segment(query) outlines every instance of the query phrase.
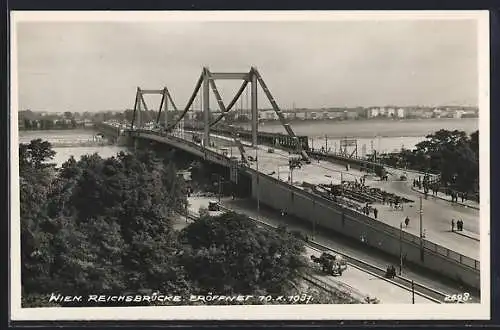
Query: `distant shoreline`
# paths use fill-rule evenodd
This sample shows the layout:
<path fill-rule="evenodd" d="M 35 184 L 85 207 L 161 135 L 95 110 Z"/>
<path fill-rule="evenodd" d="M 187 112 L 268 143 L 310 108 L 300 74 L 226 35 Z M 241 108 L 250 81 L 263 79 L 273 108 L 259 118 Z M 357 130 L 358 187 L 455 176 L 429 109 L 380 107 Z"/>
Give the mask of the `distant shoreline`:
<path fill-rule="evenodd" d="M 345 137 L 352 138 L 369 138 L 420 137 L 424 137 L 441 129 L 452 130 L 462 130 L 469 134 L 479 129 L 479 122 L 478 118 L 465 118 L 461 119 L 451 118 L 436 118 L 434 119 L 415 119 L 393 120 L 374 119 L 372 120 L 349 120 L 341 121 L 321 120 L 299 121 L 290 121 L 291 127 L 297 135 L 305 135 L 311 138 L 319 139 L 324 138 L 325 135 L 332 139 Z M 284 133 L 285 131 L 283 127 L 279 121 L 259 123 L 259 130 L 274 133 Z M 246 129 L 251 129 L 250 124 L 248 123 L 241 125 Z"/>

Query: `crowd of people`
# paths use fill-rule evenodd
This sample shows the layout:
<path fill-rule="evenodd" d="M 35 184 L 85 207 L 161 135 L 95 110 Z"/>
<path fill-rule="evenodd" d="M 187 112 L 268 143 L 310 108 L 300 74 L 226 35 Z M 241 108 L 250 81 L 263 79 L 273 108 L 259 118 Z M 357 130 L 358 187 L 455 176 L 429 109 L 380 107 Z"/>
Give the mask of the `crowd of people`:
<path fill-rule="evenodd" d="M 413 187 L 419 189 L 419 190 L 423 189 L 426 198 L 431 190 L 433 196 L 437 196 L 437 195 L 441 188 L 440 182 L 431 182 L 427 174 L 422 181 L 420 177 L 413 180 Z M 462 202 L 466 201 L 468 197 L 468 192 L 460 192 L 450 188 L 446 188 L 444 192 L 446 196 L 450 196 L 452 202 L 458 202 L 459 198 L 460 198 Z"/>
<path fill-rule="evenodd" d="M 463 220 L 459 219 L 456 222 L 455 219 L 452 219 L 451 224 L 452 228 L 452 232 L 456 231 L 455 230 L 455 224 L 456 226 L 456 230 L 459 231 L 463 231 Z"/>

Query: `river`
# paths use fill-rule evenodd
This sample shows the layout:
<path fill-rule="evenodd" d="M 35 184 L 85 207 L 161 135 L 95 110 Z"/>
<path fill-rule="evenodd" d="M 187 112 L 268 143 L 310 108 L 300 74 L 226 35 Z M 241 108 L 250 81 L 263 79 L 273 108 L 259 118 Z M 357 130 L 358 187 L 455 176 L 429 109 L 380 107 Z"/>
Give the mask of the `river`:
<path fill-rule="evenodd" d="M 412 148 L 419 142 L 425 139 L 425 136 L 441 129 L 454 130 L 463 130 L 469 134 L 478 129 L 478 119 L 469 118 L 467 119 L 440 119 L 418 120 L 387 121 L 381 120 L 333 122 L 324 121 L 315 123 L 311 122 L 292 122 L 291 126 L 297 135 L 306 135 L 310 137 L 309 146 L 318 149 L 325 146 L 333 151 L 338 150 L 340 138 L 355 138 L 357 142 L 357 156 L 363 156 L 375 150 L 379 152 L 389 152 L 399 150 L 403 147 Z M 24 131 L 19 132 L 19 143 L 26 143 L 33 139 L 40 138 L 53 142 L 78 141 L 87 141 L 92 138 L 95 132 L 91 130 L 78 129 L 74 130 Z M 126 151 L 126 147 L 110 146 L 97 146 L 93 147 L 74 147 L 54 148 L 56 155 L 53 161 L 60 165 L 73 155 L 76 159 L 85 154 L 97 153 L 103 157 L 111 157 L 121 151 Z M 260 123 L 259 130 L 271 132 L 284 132 L 284 129 L 279 122 Z M 354 152 L 354 146 L 347 147 L 347 153 Z"/>
<path fill-rule="evenodd" d="M 77 129 L 75 130 L 58 130 L 36 131 L 19 131 L 19 143 L 29 143 L 31 140 L 39 138 L 54 143 L 74 142 L 78 141 L 85 142 L 92 138 L 97 133 L 92 130 Z M 98 153 L 101 157 L 106 158 L 114 156 L 121 151 L 126 151 L 126 148 L 112 145 L 104 145 L 106 146 L 80 147 L 55 147 L 53 148 L 56 154 L 52 162 L 60 166 L 72 156 L 78 160 L 82 155 Z"/>
<path fill-rule="evenodd" d="M 418 143 L 424 140 L 426 135 L 433 133 L 441 129 L 465 131 L 469 134 L 479 129 L 479 120 L 475 118 L 454 119 L 443 118 L 439 119 L 418 119 L 393 121 L 389 120 L 358 120 L 337 122 L 327 121 L 314 122 L 310 121 L 303 122 L 295 121 L 290 124 L 296 135 L 309 135 L 309 146 L 318 149 L 325 146 L 332 151 L 339 151 L 341 138 L 357 139 L 358 156 L 362 156 L 375 150 L 380 153 L 399 151 L 402 147 L 411 149 Z M 283 126 L 277 121 L 260 123 L 259 130 L 268 132 L 285 133 Z M 354 152 L 355 147 L 347 147 L 347 153 Z M 250 129 L 249 123 L 246 127 Z"/>

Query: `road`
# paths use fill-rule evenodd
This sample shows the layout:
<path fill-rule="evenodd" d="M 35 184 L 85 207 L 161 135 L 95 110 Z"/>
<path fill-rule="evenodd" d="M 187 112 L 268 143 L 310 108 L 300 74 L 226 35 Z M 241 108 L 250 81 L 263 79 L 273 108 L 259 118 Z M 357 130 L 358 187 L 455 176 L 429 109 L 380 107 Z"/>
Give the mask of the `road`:
<path fill-rule="evenodd" d="M 355 296 L 377 298 L 382 303 L 412 304 L 412 294 L 407 290 L 393 284 L 379 277 L 363 271 L 355 267 L 349 265 L 348 269 L 344 272 L 342 276 L 332 276 L 326 275 L 319 271 L 315 272 L 315 276 L 325 282 L 335 287 L 341 286 L 346 289 Z M 207 207 L 209 201 L 214 198 L 200 197 L 189 197 L 189 210 L 194 213 L 198 213 L 199 207 Z M 229 198 L 223 198 L 222 203 L 232 209 L 247 214 L 243 209 L 235 206 L 237 204 L 231 204 L 232 200 Z M 306 257 L 309 259 L 311 255 L 319 256 L 322 252 L 310 247 L 306 247 Z M 415 303 L 433 303 L 435 302 L 415 294 Z M 177 220 L 176 228 L 181 228 L 186 225 L 185 219 Z M 265 222 L 276 224 L 270 218 Z M 263 220 L 263 218 L 258 219 Z"/>
<path fill-rule="evenodd" d="M 270 224 L 274 226 L 285 225 L 291 230 L 298 230 L 312 238 L 318 243 L 346 254 L 359 260 L 384 269 L 391 264 L 397 266 L 398 261 L 391 257 L 372 249 L 368 249 L 359 242 L 353 242 L 353 240 L 330 232 L 312 232 L 313 228 L 306 223 L 297 219 L 282 216 L 276 211 L 266 208 L 261 205 L 260 211 L 258 213 L 254 201 L 247 199 L 233 200 L 229 198 L 223 198 L 222 202 L 224 206 L 237 212 L 242 213 Z M 440 292 L 453 294 L 462 291 L 455 283 L 451 283 L 444 277 L 440 277 L 434 274 L 430 274 L 424 270 L 419 270 L 403 267 L 402 271 L 402 275 L 406 277 Z M 469 293 L 474 296 L 473 302 L 479 302 L 479 297 L 473 293 Z"/>
<path fill-rule="evenodd" d="M 479 260 L 480 252 L 480 241 L 466 236 L 458 235 L 451 231 L 451 219 L 462 219 L 464 223 L 464 229 L 479 235 L 480 222 L 479 211 L 475 209 L 470 208 L 429 196 L 427 200 L 423 200 L 423 226 L 427 240 L 474 259 Z M 258 162 L 250 162 L 251 168 L 258 168 L 261 173 L 271 176 L 282 181 L 292 182 L 295 186 L 300 187 L 303 182 L 314 184 L 340 183 L 341 180 L 358 180 L 367 173 L 354 169 L 346 170 L 345 166 L 325 161 L 313 160 L 311 164 L 305 165 L 300 169 L 296 169 L 290 172 L 288 165 L 289 152 L 275 149 L 273 153 L 268 152 L 269 146 L 259 145 L 257 149 L 250 148 L 248 142 L 242 142 L 247 146 L 246 150 L 247 156 L 258 156 Z M 395 193 L 414 201 L 405 207 L 403 211 L 395 211 L 387 205 L 373 204 L 379 211 L 377 220 L 398 228 L 407 215 L 410 219 L 410 225 L 402 229 L 420 237 L 419 218 L 419 198 L 421 194 L 411 189 L 410 185 L 414 177 L 419 175 L 412 172 L 407 172 L 408 181 L 399 181 L 399 171 L 390 169 L 395 175 L 389 176 L 389 181 L 380 181 L 378 177 L 370 176 L 366 178 L 366 186 L 377 187 L 391 193 Z M 240 151 L 234 146 L 231 138 L 212 134 L 212 140 L 215 144 L 212 150 L 222 152 L 221 148 L 226 149 L 229 155 L 240 157 Z M 191 138 L 190 132 L 185 132 L 183 136 L 187 139 Z"/>

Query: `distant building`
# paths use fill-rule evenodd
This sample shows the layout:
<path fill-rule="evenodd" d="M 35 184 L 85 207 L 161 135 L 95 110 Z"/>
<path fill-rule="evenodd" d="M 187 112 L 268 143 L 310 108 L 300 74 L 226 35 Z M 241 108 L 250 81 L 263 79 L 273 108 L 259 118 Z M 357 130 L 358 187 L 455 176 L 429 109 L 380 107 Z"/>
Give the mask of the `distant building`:
<path fill-rule="evenodd" d="M 466 111 L 460 110 L 457 110 L 453 111 L 453 118 L 462 118 L 462 117 L 465 112 Z"/>
<path fill-rule="evenodd" d="M 367 118 L 373 118 L 378 117 L 380 109 L 378 108 L 370 108 L 368 109 L 367 110 Z"/>
<path fill-rule="evenodd" d="M 295 114 L 295 118 L 298 119 L 302 120 L 306 119 L 306 113 L 301 111 L 302 112 L 296 112 Z"/>
<path fill-rule="evenodd" d="M 358 113 L 355 111 L 351 111 L 345 110 L 344 113 L 344 118 L 349 120 L 358 118 Z"/>
<path fill-rule="evenodd" d="M 406 112 L 407 111 L 403 108 L 398 108 L 400 109 L 397 109 L 396 117 L 399 118 L 405 118 Z"/>

